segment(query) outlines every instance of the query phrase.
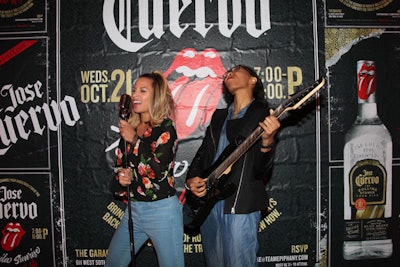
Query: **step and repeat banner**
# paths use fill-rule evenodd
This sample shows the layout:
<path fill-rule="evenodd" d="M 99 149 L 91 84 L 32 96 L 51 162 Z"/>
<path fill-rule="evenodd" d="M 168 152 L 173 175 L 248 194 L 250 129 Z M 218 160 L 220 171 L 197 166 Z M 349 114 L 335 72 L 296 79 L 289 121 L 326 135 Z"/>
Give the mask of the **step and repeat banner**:
<path fill-rule="evenodd" d="M 266 184 L 267 201 L 259 226 L 260 249 L 258 255 L 259 266 L 367 266 L 371 264 L 389 266 L 399 261 L 399 227 L 400 119 L 397 115 L 400 111 L 400 0 L 353 1 L 347 0 L 326 1 L 228 0 L 193 1 L 129 0 L 80 1 L 6 0 L 0 2 L 0 225 L 1 232 L 0 266 L 104 266 L 109 242 L 124 213 L 125 204 L 113 194 L 124 189 L 115 184 L 113 169 L 119 137 L 118 126 L 118 103 L 122 94 L 131 94 L 133 84 L 139 75 L 157 70 L 163 72 L 168 79 L 177 107 L 176 125 L 179 143 L 174 172 L 178 196 L 183 192 L 187 169 L 201 142 L 213 112 L 224 106 L 221 75 L 232 66 L 239 64 L 251 66 L 262 78 L 265 96 L 272 109 L 321 77 L 326 77 L 326 84 L 317 96 L 300 108 L 286 113 L 281 119 L 282 127 L 279 133 L 273 175 Z M 184 235 L 185 266 L 205 266 L 202 252 L 201 235 Z M 157 266 L 156 255 L 150 239 L 136 257 L 136 266 Z"/>

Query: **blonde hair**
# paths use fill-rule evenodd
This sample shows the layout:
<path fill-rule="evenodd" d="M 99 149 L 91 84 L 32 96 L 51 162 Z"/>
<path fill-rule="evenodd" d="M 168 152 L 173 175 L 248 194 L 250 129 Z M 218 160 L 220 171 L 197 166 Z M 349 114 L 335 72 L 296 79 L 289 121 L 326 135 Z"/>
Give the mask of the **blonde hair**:
<path fill-rule="evenodd" d="M 151 119 L 150 120 L 150 124 L 153 126 L 159 125 L 165 118 L 170 117 L 172 120 L 174 117 L 175 104 L 172 95 L 167 79 L 164 76 L 160 71 L 156 71 L 140 75 L 138 79 L 143 78 L 147 78 L 152 80 L 153 95 L 150 101 L 149 111 Z M 140 118 L 139 114 L 132 112 L 132 113 L 128 121 L 135 128 L 140 122 Z"/>

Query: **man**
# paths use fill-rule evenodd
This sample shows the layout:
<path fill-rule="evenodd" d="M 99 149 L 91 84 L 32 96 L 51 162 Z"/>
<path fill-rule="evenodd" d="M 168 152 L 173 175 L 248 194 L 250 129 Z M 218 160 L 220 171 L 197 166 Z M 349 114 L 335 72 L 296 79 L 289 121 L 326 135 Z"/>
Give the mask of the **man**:
<path fill-rule="evenodd" d="M 261 211 L 267 204 L 264 180 L 270 173 L 273 163 L 275 135 L 280 127 L 280 122 L 276 117 L 269 115 L 267 105 L 263 103 L 263 84 L 252 68 L 246 66 L 238 65 L 226 72 L 223 77 L 224 92 L 228 105 L 226 109 L 216 110 L 208 127 L 204 139 L 189 168 L 185 187 L 198 197 L 204 197 L 207 193 L 207 180 L 202 177 L 204 170 L 208 169 L 219 157 L 225 148 L 239 136 L 247 137 L 260 125 L 263 130 L 262 135 L 232 167 L 229 173 L 229 182 L 234 183 L 237 187 L 236 191 L 226 199 L 218 201 L 200 228 L 207 267 L 238 266 L 257 266 L 258 237 L 258 225 L 261 218 Z"/>

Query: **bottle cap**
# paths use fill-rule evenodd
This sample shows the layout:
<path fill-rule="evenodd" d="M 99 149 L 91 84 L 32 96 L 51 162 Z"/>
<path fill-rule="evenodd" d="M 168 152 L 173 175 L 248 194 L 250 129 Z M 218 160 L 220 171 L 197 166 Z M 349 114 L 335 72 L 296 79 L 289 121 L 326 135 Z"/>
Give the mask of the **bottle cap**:
<path fill-rule="evenodd" d="M 357 61 L 357 78 L 358 96 L 360 100 L 366 100 L 368 99 L 370 95 L 374 94 L 376 89 L 376 72 L 375 63 L 374 61 L 364 60 L 361 60 Z"/>

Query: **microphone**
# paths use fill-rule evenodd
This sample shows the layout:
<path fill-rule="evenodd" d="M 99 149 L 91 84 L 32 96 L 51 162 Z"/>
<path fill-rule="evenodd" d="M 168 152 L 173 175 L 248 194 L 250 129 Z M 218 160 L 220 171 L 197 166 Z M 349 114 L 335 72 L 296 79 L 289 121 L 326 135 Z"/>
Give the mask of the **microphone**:
<path fill-rule="evenodd" d="M 120 98 L 119 106 L 118 106 L 120 118 L 124 120 L 128 120 L 131 113 L 131 97 L 127 94 L 122 94 Z"/>
<path fill-rule="evenodd" d="M 130 247 L 131 261 L 129 266 L 135 266 L 134 261 L 134 245 L 133 226 L 131 206 L 130 185 L 127 185 L 126 192 L 115 192 L 114 197 L 122 199 L 125 203 L 125 195 L 127 198 L 126 200 L 128 208 L 128 227 L 130 243 Z M 131 97 L 127 94 L 122 94 L 120 98 L 119 107 L 118 105 L 119 113 L 119 117 L 127 122 L 131 113 Z M 127 143 L 124 139 L 125 166 L 122 167 L 128 168 L 128 148 Z"/>

